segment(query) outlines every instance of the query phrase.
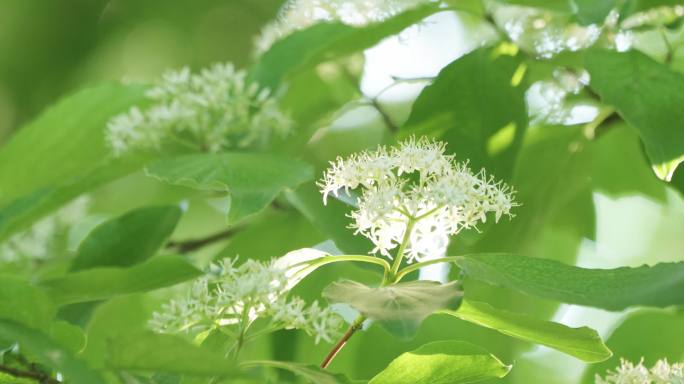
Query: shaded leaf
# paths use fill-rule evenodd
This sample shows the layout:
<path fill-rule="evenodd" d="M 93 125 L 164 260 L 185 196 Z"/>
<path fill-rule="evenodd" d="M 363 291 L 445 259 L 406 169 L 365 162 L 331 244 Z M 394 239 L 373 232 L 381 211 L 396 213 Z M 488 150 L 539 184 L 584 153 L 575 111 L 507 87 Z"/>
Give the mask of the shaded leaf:
<path fill-rule="evenodd" d="M 378 322 L 386 329 L 399 337 L 408 338 L 413 336 L 424 319 L 436 311 L 447 308 L 456 309 L 460 304 L 462 293 L 460 289 L 460 283 L 456 281 L 444 284 L 433 281 L 420 280 L 400 283 L 382 287 L 373 288 L 354 281 L 344 280 L 330 284 L 321 294 L 331 302 L 348 304 L 365 316 Z"/>
<path fill-rule="evenodd" d="M 223 355 L 190 343 L 180 336 L 165 334 L 157 334 L 150 332 L 138 332 L 133 334 L 123 334 L 108 341 L 108 356 L 107 363 L 110 368 L 122 370 L 174 373 L 201 376 L 233 376 L 237 371 L 233 362 L 224 358 Z"/>
<path fill-rule="evenodd" d="M 572 266 L 550 260 L 510 254 L 491 253 L 467 255 L 458 259 L 457 263 L 466 273 L 470 277 L 507 288 L 514 289 L 528 294 L 568 303 L 595 307 L 617 311 L 632 306 L 645 306 L 664 307 L 684 304 L 684 262 L 672 263 L 660 263 L 653 266 L 643 266 L 635 268 L 627 267 L 612 269 L 589 269 Z"/>
<path fill-rule="evenodd" d="M 71 270 L 76 271 L 98 267 L 125 267 L 137 264 L 146 260 L 155 254 L 174 230 L 181 216 L 181 208 L 174 206 L 143 207 L 129 212 L 121 216 L 103 223 L 91 231 L 79 246 L 77 254 L 72 263 Z"/>
<path fill-rule="evenodd" d="M 52 339 L 59 343 L 72 353 L 75 354 L 79 353 L 86 345 L 86 336 L 81 328 L 65 321 L 55 321 L 50 325 L 49 332 Z"/>
<path fill-rule="evenodd" d="M 590 87 L 597 92 L 605 103 L 613 105 L 624 119 L 639 132 L 656 174 L 662 179 L 669 181 L 676 167 L 684 158 L 684 111 L 681 107 L 684 103 L 684 95 L 680 92 L 684 85 L 684 75 L 681 74 L 637 51 L 619 52 L 604 50 L 591 50 L 586 57 L 586 67 L 591 77 Z"/>
<path fill-rule="evenodd" d="M 612 354 L 595 331 L 587 327 L 573 328 L 557 323 L 537 319 L 524 315 L 497 309 L 486 303 L 464 300 L 460 308 L 455 311 L 446 310 L 441 312 L 449 314 L 463 320 L 485 327 L 490 328 L 512 337 L 553 348 L 587 362 L 598 362 L 608 359 Z"/>
<path fill-rule="evenodd" d="M 104 383 L 103 379 L 98 372 L 94 371 L 83 361 L 75 357 L 65 348 L 59 343 L 54 341 L 49 337 L 41 332 L 10 321 L 0 320 L 0 339 L 13 340 L 19 344 L 22 349 L 27 352 L 40 363 L 52 368 L 62 374 L 67 379 L 69 383 L 80 384 L 95 384 Z"/>
<path fill-rule="evenodd" d="M 60 278 L 43 281 L 41 285 L 48 290 L 50 297 L 60 305 L 106 299 L 121 295 L 148 291 L 177 284 L 199 276 L 203 273 L 179 256 L 158 256 L 146 262 L 127 268 L 110 267 L 106 268 L 95 268 L 83 271 L 70 273 Z"/>
<path fill-rule="evenodd" d="M 494 48 L 481 48 L 457 59 L 442 69 L 432 84 L 426 87 L 416 99 L 409 117 L 402 130 L 403 135 L 415 134 L 436 137 L 446 141 L 449 152 L 456 153 L 460 160 L 470 160 L 470 166 L 477 170 L 483 166 L 500 178 L 509 179 L 528 124 L 525 96 L 525 67 L 515 49 L 507 45 L 501 45 Z"/>
<path fill-rule="evenodd" d="M 482 348 L 465 342 L 455 341 L 438 341 L 423 345 L 415 350 L 404 353 L 391 362 L 390 365 L 370 380 L 369 384 L 457 384 L 474 383 L 490 379 L 501 378 L 507 375 L 511 367 L 504 364 L 497 358 Z"/>
<path fill-rule="evenodd" d="M 313 177 L 313 170 L 307 163 L 298 160 L 265 153 L 232 152 L 215 154 L 195 154 L 163 159 L 150 165 L 146 169 L 147 174 L 167 183 L 208 191 L 229 193 L 231 200 L 228 218 L 231 223 L 258 212 L 271 202 L 283 188 L 293 188 Z"/>

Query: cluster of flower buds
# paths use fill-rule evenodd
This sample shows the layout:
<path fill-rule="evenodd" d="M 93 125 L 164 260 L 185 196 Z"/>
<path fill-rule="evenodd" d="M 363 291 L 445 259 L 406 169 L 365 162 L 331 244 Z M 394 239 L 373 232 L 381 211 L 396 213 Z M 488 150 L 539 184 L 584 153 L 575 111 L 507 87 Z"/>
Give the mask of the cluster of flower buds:
<path fill-rule="evenodd" d="M 649 369 L 643 363 L 643 359 L 637 364 L 621 359 L 621 365 L 615 371 L 609 372 L 604 379 L 597 375 L 595 379 L 595 384 L 671 384 L 684 383 L 684 364 L 680 363 L 670 364 L 664 359 L 657 361 L 653 367 Z"/>

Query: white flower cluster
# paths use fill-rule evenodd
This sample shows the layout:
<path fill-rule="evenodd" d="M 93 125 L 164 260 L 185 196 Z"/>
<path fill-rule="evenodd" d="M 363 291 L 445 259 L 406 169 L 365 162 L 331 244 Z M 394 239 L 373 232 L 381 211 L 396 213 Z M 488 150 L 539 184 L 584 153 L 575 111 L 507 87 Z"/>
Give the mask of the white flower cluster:
<path fill-rule="evenodd" d="M 660 360 L 650 369 L 643 365 L 643 359 L 636 365 L 621 358 L 621 365 L 613 372 L 609 372 L 604 379 L 597 375 L 595 378 L 595 384 L 684 384 L 684 364 L 681 363 L 669 364 L 666 359 Z"/>
<path fill-rule="evenodd" d="M 316 302 L 309 306 L 299 297 L 287 298 L 289 287 L 286 271 L 276 266 L 275 261 L 268 263 L 248 260 L 236 267 L 236 259 L 226 258 L 221 263 L 212 265 L 207 275 L 194 283 L 191 289 L 185 297 L 173 300 L 162 306 L 162 311 L 154 313 L 148 325 L 155 331 L 164 333 L 185 332 L 199 332 L 219 326 L 235 325 L 245 330 L 256 318 L 270 318 L 274 328 L 301 329 L 314 338 L 317 344 L 320 340 L 331 342 L 338 334 L 338 329 L 343 323 L 343 319 L 329 308 L 323 308 Z"/>
<path fill-rule="evenodd" d="M 275 42 L 298 30 L 306 28 L 318 22 L 325 21 L 338 21 L 352 25 L 364 25 L 374 22 L 379 22 L 404 11 L 431 1 L 430 0 L 313 0 L 289 0 L 284 4 L 275 22 L 265 25 L 256 41 L 256 49 L 258 53 L 263 53 Z"/>
<path fill-rule="evenodd" d="M 14 263 L 21 262 L 39 262 L 47 260 L 57 252 L 64 250 L 68 244 L 68 233 L 72 226 L 76 224 L 86 216 L 90 200 L 87 196 L 82 196 L 74 200 L 51 215 L 44 218 L 25 231 L 16 234 L 0 245 L 0 262 Z"/>
<path fill-rule="evenodd" d="M 380 147 L 375 151 L 356 154 L 346 159 L 338 158 L 325 173 L 319 185 L 325 203 L 330 192 L 336 196 L 342 188 L 348 193 L 352 190 L 361 188 L 357 209 L 351 213 L 356 231 L 369 238 L 375 245 L 373 252 L 392 258 L 389 251 L 400 245 L 407 230 L 411 226 L 406 251 L 409 262 L 444 253 L 448 244 L 449 236 L 486 221 L 486 214 L 493 211 L 497 222 L 503 214 L 511 216 L 510 211 L 515 205 L 510 188 L 501 182 L 496 182 L 482 171 L 474 174 L 465 163 L 457 163 L 452 155 L 445 155 L 445 144 L 441 142 L 411 138 L 390 149 Z"/>
<path fill-rule="evenodd" d="M 187 67 L 165 73 L 157 85 L 147 92 L 146 97 L 153 103 L 147 108 L 132 107 L 128 112 L 116 116 L 107 123 L 106 140 L 116 156 L 132 149 L 159 149 L 163 144 L 174 141 L 200 150 L 216 152 L 226 148 L 258 147 L 267 144 L 273 136 L 284 136 L 291 130 L 292 122 L 278 107 L 276 100 L 268 89 L 262 88 L 256 83 L 248 81 L 246 71 L 236 71 L 231 63 L 214 65 L 203 70 L 198 74 L 192 74 Z"/>

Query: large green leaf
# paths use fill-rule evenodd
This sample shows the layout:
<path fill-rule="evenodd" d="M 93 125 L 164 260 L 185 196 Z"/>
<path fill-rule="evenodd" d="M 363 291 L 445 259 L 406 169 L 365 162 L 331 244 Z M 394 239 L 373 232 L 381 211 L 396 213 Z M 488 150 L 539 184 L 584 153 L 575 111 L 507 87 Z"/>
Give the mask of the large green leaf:
<path fill-rule="evenodd" d="M 143 102 L 145 87 L 115 84 L 105 84 L 78 92 L 67 97 L 41 114 L 38 118 L 19 130 L 0 150 L 0 220 L 0 239 L 28 225 L 37 218 L 47 213 L 82 193 L 140 168 L 144 159 L 140 157 L 114 160 L 105 142 L 104 133 L 107 120 L 132 106 Z"/>
<path fill-rule="evenodd" d="M 225 359 L 223 355 L 190 343 L 180 336 L 165 334 L 157 334 L 149 332 L 137 332 L 133 334 L 122 334 L 109 340 L 107 349 L 108 353 L 107 364 L 112 369 L 137 371 L 174 373 L 201 376 L 231 376 L 236 374 L 237 370 L 232 361 Z"/>
<path fill-rule="evenodd" d="M 325 22 L 314 25 L 301 31 L 297 31 L 277 42 L 265 53 L 261 57 L 250 74 L 251 78 L 263 86 L 270 88 L 275 88 L 288 76 L 316 65 L 322 62 L 342 57 L 371 47 L 387 37 L 398 33 L 434 13 L 439 11 L 439 7 L 433 3 L 400 14 L 382 22 L 363 27 L 354 27 L 338 22 Z"/>
<path fill-rule="evenodd" d="M 148 291 L 173 285 L 199 276 L 203 273 L 179 256 L 159 256 L 140 264 L 126 268 L 109 267 L 105 268 L 96 268 L 67 274 L 63 277 L 44 281 L 40 284 L 46 289 L 53 300 L 60 305 L 106 299 L 121 295 Z"/>
<path fill-rule="evenodd" d="M 354 281 L 345 280 L 331 283 L 323 292 L 323 296 L 333 303 L 344 303 L 349 305 L 365 316 L 378 322 L 386 329 L 399 337 L 408 338 L 413 336 L 424 319 L 436 311 L 447 308 L 456 309 L 460 305 L 462 294 L 458 281 L 444 284 L 433 281 L 422 280 L 400 283 L 381 287 L 373 288 Z"/>
<path fill-rule="evenodd" d="M 590 85 L 601 97 L 603 101 L 616 107 L 620 115 L 633 127 L 638 131 L 645 146 L 648 155 L 658 176 L 663 179 L 670 180 L 676 167 L 684 158 L 684 111 L 681 107 L 684 103 L 684 94 L 680 91 L 684 86 L 684 75 L 681 74 L 637 51 L 619 52 L 604 50 L 591 50 L 586 57 L 586 67 L 591 77 Z"/>
<path fill-rule="evenodd" d="M 434 82 L 423 90 L 415 102 L 408 120 L 402 129 L 403 134 L 427 135 L 440 138 L 447 142 L 449 151 L 456 153 L 460 160 L 469 160 L 471 166 L 477 170 L 482 167 L 502 178 L 510 178 L 517 154 L 528 123 L 525 101 L 525 68 L 519 55 L 511 55 L 511 47 L 506 44 L 493 48 L 481 48 L 456 60 L 441 70 Z"/>
<path fill-rule="evenodd" d="M 486 303 L 464 300 L 460 308 L 455 311 L 446 310 L 442 312 L 452 315 L 462 320 L 493 329 L 506 335 L 530 342 L 547 346 L 568 354 L 587 362 L 598 362 L 608 359 L 612 354 L 595 331 L 587 327 L 573 328 L 557 323 L 537 319 L 524 315 L 497 309 Z"/>
<path fill-rule="evenodd" d="M 76 271 L 98 267 L 125 267 L 137 264 L 146 260 L 155 254 L 174 230 L 181 216 L 181 208 L 174 206 L 157 206 L 136 209 L 121 216 L 103 223 L 97 227 L 83 240 L 79 246 L 77 254 L 72 263 L 71 270 Z"/>
<path fill-rule="evenodd" d="M 250 361 L 239 364 L 244 368 L 259 367 L 274 368 L 289 371 L 300 377 L 309 383 L 316 384 L 348 384 L 352 383 L 349 379 L 340 374 L 335 374 L 327 372 L 315 366 L 309 366 L 301 364 L 281 361 L 265 361 Z"/>
<path fill-rule="evenodd" d="M 231 200 L 228 218 L 231 223 L 258 212 L 271 202 L 279 192 L 286 188 L 293 188 L 313 177 L 313 170 L 306 162 L 271 154 L 262 153 L 232 152 L 215 154 L 195 154 L 163 159 L 150 165 L 146 169 L 147 174 L 167 183 L 208 191 L 229 193 Z"/>
<path fill-rule="evenodd" d="M 497 358 L 482 348 L 465 342 L 455 341 L 439 341 L 426 344 L 412 351 L 404 353 L 391 362 L 389 366 L 370 380 L 369 384 L 462 384 L 479 382 L 490 379 L 501 378 L 507 375 L 511 367 L 504 364 Z"/>
<path fill-rule="evenodd" d="M 104 383 L 103 379 L 98 372 L 94 371 L 83 361 L 75 357 L 65 348 L 59 343 L 55 341 L 40 331 L 32 329 L 11 321 L 0 320 L 0 339 L 16 341 L 22 350 L 27 352 L 40 363 L 52 368 L 56 371 L 61 373 L 69 383 L 80 384 L 95 384 Z"/>
<path fill-rule="evenodd" d="M 457 263 L 468 276 L 496 285 L 517 290 L 528 294 L 556 300 L 567 303 L 590 306 L 617 311 L 632 306 L 645 306 L 664 307 L 684 304 L 684 262 L 672 263 L 660 263 L 653 266 L 643 266 L 635 268 L 627 267 L 612 269 L 589 269 L 571 266 L 550 260 L 503 253 L 465 255 L 458 258 Z"/>
<path fill-rule="evenodd" d="M 47 294 L 41 289 L 32 285 L 25 281 L 16 277 L 5 275 L 0 275 L 0 319 L 10 320 L 34 328 L 46 328 L 55 314 L 55 309 Z"/>

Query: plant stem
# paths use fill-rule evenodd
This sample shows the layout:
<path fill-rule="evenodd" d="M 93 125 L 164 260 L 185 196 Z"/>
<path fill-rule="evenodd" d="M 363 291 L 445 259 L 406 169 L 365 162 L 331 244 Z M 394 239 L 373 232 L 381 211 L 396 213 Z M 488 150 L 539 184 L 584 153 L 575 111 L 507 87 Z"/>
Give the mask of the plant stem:
<path fill-rule="evenodd" d="M 41 372 L 29 371 L 25 371 L 4 365 L 0 365 L 0 372 L 6 373 L 15 377 L 32 379 L 45 384 L 61 384 L 61 382 L 48 376 L 47 374 Z"/>
<path fill-rule="evenodd" d="M 389 274 L 389 283 L 393 283 L 395 281 L 397 273 L 401 265 L 404 256 L 405 250 L 409 242 L 411 233 L 416 220 L 412 216 L 409 220 L 401 243 Z"/>
<path fill-rule="evenodd" d="M 320 365 L 321 369 L 326 369 L 341 349 L 345 346 L 347 342 L 353 335 L 357 331 L 362 328 L 362 325 L 365 319 L 364 315 L 359 315 L 355 321 L 351 324 L 342 337 L 331 350 Z"/>

